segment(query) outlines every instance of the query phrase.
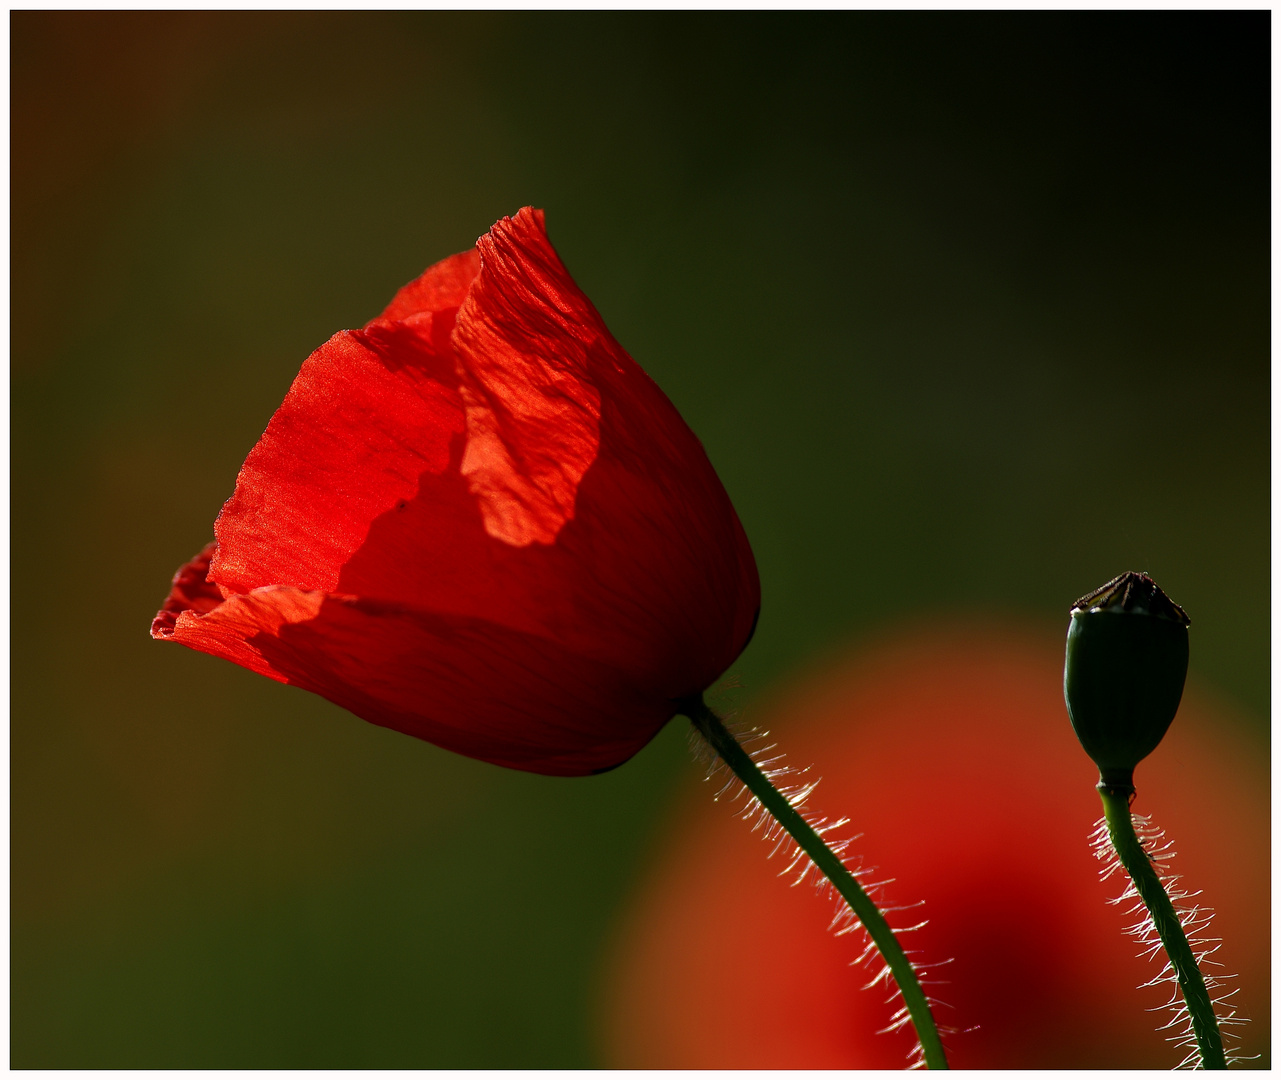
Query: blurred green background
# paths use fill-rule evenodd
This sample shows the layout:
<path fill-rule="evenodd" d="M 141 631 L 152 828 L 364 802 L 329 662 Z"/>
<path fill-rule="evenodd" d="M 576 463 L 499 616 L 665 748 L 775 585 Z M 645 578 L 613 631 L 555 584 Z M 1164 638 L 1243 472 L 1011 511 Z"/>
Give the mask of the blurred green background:
<path fill-rule="evenodd" d="M 1124 569 L 1149 570 L 1194 617 L 1193 679 L 1254 715 L 1265 754 L 1269 689 L 1269 14 L 177 14 L 16 12 L 12 14 L 12 405 L 11 1050 L 14 1067 L 575 1067 L 599 1063 L 592 1018 L 601 953 L 675 785 L 693 770 L 678 723 L 623 769 L 566 781 L 502 771 L 365 724 L 318 698 L 146 636 L 174 570 L 205 543 L 238 469 L 307 354 L 338 329 L 363 324 L 408 280 L 525 203 L 543 207 L 560 254 L 613 330 L 699 433 L 741 515 L 759 561 L 765 603 L 756 639 L 738 665 L 741 704 L 811 657 L 910 618 L 963 618 L 973 608 L 1059 627 L 1072 599 Z"/>

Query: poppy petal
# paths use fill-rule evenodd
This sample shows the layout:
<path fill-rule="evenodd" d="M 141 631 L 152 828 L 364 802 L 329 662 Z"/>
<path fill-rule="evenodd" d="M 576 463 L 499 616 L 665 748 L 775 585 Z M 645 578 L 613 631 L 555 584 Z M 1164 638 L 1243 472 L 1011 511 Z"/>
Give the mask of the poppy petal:
<path fill-rule="evenodd" d="M 474 248 L 449 257 L 433 265 L 415 280 L 401 288 L 379 318 L 382 321 L 401 321 L 420 314 L 429 314 L 457 308 L 461 305 L 480 266 L 479 252 Z"/>
<path fill-rule="evenodd" d="M 580 651 L 627 664 L 677 697 L 706 688 L 747 644 L 760 603 L 760 585 L 749 543 L 705 451 L 670 401 L 611 335 L 593 306 L 573 281 L 548 241 L 541 212 L 528 208 L 498 223 L 478 242 L 482 265 L 453 333 L 467 410 L 468 448 L 461 468 L 481 505 L 486 531 L 511 544 L 531 543 L 558 528 L 544 571 L 560 584 L 562 597 L 554 606 L 557 636 Z M 577 438 L 578 458 L 544 435 L 553 415 Z M 542 469 L 538 462 L 585 461 L 594 437 L 595 457 L 575 483 L 573 470 Z M 531 382 L 557 405 L 531 417 L 526 387 Z"/>
<path fill-rule="evenodd" d="M 611 768 L 633 756 L 673 714 L 670 704 L 634 688 L 624 674 L 570 652 L 554 642 L 475 619 L 415 611 L 405 607 L 277 586 L 230 597 L 210 613 L 182 612 L 164 636 L 284 682 L 315 692 L 366 720 L 494 764 L 553 775 L 583 775 Z"/>
<path fill-rule="evenodd" d="M 430 349 L 428 336 L 380 326 L 380 333 L 340 332 L 308 358 L 266 431 L 241 468 L 235 491 L 214 525 L 220 546 L 212 565 L 212 577 L 228 595 L 271 584 L 333 592 L 345 563 L 365 540 L 373 519 L 415 496 L 422 474 L 441 474 L 450 464 L 452 440 L 462 435 L 463 417 L 457 393 L 441 380 L 441 359 Z"/>
<path fill-rule="evenodd" d="M 453 336 L 462 374 L 461 391 L 467 414 L 467 446 L 461 469 L 479 500 L 486 531 L 513 546 L 553 543 L 562 525 L 573 516 L 578 483 L 596 457 L 599 441 L 600 394 L 592 379 L 591 343 L 608 332 L 593 308 L 567 274 L 546 237 L 541 213 L 527 208 L 500 223 L 478 242 L 482 267 L 459 313 Z"/>
<path fill-rule="evenodd" d="M 153 638 L 164 639 L 170 637 L 177 619 L 182 612 L 189 611 L 201 614 L 211 611 L 222 602 L 223 597 L 217 586 L 207 579 L 211 559 L 217 549 L 216 541 L 210 543 L 197 555 L 177 571 L 173 578 L 170 593 L 160 611 L 153 620 L 151 631 Z"/>

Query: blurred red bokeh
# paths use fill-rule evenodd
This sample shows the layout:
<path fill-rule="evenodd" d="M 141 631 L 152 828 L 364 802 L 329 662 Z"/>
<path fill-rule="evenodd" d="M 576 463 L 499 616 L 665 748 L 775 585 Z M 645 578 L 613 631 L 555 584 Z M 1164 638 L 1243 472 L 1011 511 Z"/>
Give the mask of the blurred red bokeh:
<path fill-rule="evenodd" d="M 961 1030 L 945 1039 L 953 1066 L 979 1068 L 1170 1068 L 1183 1056 L 1155 1029 L 1167 1019 L 1165 987 L 1137 988 L 1158 972 L 1158 962 L 1137 958 L 1125 908 L 1106 903 L 1122 886 L 1116 877 L 1104 883 L 1086 840 L 1101 812 L 1094 786 L 1098 774 L 1073 737 L 1062 701 L 1062 645 L 1037 631 L 991 626 L 961 636 L 918 630 L 848 654 L 829 669 L 786 688 L 743 719 L 773 732 L 792 765 L 812 764 L 824 780 L 808 805 L 815 812 L 853 819 L 846 833 L 862 832 L 849 851 L 880 870 L 870 880 L 895 879 L 881 892 L 882 903 L 925 903 L 890 919 L 896 926 L 931 920 L 903 941 L 925 961 L 952 960 L 937 971 L 938 1021 Z M 659 854 L 624 921 L 607 972 L 601 1024 L 606 1063 L 625 1068 L 901 1068 L 911 1047 L 911 1034 L 877 1035 L 892 1011 L 882 987 L 862 991 L 871 971 L 851 965 L 862 935 L 837 938 L 827 931 L 834 903 L 776 876 L 784 864 L 704 786 L 682 796 Z M 1166 740 L 1137 771 L 1135 812 L 1150 814 L 1175 843 L 1174 871 L 1218 913 L 1208 932 L 1224 939 L 1217 959 L 1239 976 L 1238 1008 L 1253 1019 L 1243 1030 L 1240 1050 L 1268 1059 L 1270 834 L 1268 747 L 1242 720 L 1191 690 Z"/>

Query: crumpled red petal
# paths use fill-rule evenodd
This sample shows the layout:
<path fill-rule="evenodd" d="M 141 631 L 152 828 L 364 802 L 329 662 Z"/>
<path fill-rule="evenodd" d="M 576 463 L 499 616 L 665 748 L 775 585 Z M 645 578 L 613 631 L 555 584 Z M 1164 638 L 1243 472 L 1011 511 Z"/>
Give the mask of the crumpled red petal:
<path fill-rule="evenodd" d="M 336 590 L 344 566 L 364 543 L 373 519 L 415 497 L 421 476 L 441 475 L 450 465 L 452 441 L 463 433 L 463 415 L 458 394 L 445 380 L 452 379 L 452 360 L 432 352 L 429 336 L 382 327 L 381 337 L 354 332 L 340 332 L 308 358 L 259 442 L 246 459 L 233 494 L 214 525 L 220 547 L 212 566 L 212 578 L 229 595 L 269 584 L 285 584 L 304 589 Z"/>
<path fill-rule="evenodd" d="M 467 444 L 460 468 L 477 500 L 487 533 L 514 546 L 554 543 L 562 526 L 573 517 L 579 482 L 596 458 L 600 441 L 601 394 L 593 367 L 593 345 L 610 337 L 594 308 L 572 282 L 546 239 L 540 212 L 523 211 L 508 227 L 497 227 L 478 242 L 483 267 L 460 310 L 454 336 L 462 377 L 460 389 L 467 414 Z"/>

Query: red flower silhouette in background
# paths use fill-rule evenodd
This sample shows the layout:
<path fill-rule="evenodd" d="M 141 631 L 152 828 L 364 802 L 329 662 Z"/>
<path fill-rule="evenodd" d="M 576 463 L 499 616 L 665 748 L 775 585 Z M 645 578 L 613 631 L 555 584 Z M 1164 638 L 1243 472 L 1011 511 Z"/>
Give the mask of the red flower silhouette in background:
<path fill-rule="evenodd" d="M 925 962 L 953 961 L 928 971 L 939 1023 L 964 1029 L 944 1039 L 953 1068 L 1172 1068 L 1185 1054 L 1165 1042 L 1170 986 L 1138 988 L 1159 973 L 1164 959 L 1136 958 L 1139 947 L 1123 930 L 1137 918 L 1108 902 L 1125 884 L 1116 876 L 1103 883 L 1087 839 L 1102 811 L 1094 788 L 1098 772 L 1074 736 L 1063 704 L 1063 640 L 1023 626 L 974 628 L 968 631 L 903 633 L 784 688 L 746 717 L 770 731 L 791 762 L 823 777 L 811 801 L 816 811 L 853 819 L 844 835 L 862 833 L 849 850 L 873 868 L 887 904 L 924 904 L 889 916 L 896 927 L 930 921 L 901 940 Z M 863 945 L 858 934 L 838 939 L 826 930 L 835 905 L 808 886 L 790 888 L 755 836 L 700 784 L 673 807 L 664 844 L 622 924 L 601 997 L 605 1063 L 608 1067 L 662 1069 L 903 1068 L 912 1033 L 878 1034 L 892 1012 L 884 985 L 863 989 L 875 968 L 850 966 Z M 1266 743 L 1235 716 L 1191 689 L 1164 742 L 1137 770 L 1135 813 L 1150 814 L 1178 850 L 1170 868 L 1217 913 L 1206 933 L 1224 940 L 1214 959 L 1239 976 L 1237 1006 L 1251 1021 L 1239 1030 L 1244 1054 L 1266 1053 L 1269 1045 L 1269 775 Z"/>
<path fill-rule="evenodd" d="M 151 635 L 225 658 L 277 680 L 309 689 L 371 721 L 496 764 L 550 774 L 586 775 L 629 759 L 674 713 L 673 701 L 709 687 L 747 645 L 759 607 L 759 582 L 748 540 L 704 450 L 667 398 L 619 345 L 561 263 L 545 234 L 542 212 L 527 208 L 499 222 L 469 250 L 432 266 L 362 330 L 338 333 L 308 359 L 245 465 L 214 527 L 217 541 L 179 571 Z"/>

